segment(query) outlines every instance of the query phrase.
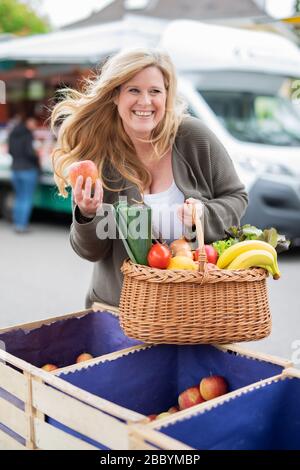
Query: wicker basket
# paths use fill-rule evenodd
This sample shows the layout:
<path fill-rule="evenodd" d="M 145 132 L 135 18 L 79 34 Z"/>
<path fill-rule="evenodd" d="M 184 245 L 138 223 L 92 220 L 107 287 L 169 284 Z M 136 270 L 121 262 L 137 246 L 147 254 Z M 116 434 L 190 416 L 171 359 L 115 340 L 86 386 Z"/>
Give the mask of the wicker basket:
<path fill-rule="evenodd" d="M 268 272 L 260 267 L 234 271 L 214 269 L 208 269 L 204 247 L 204 240 L 201 225 L 196 217 L 197 236 L 200 249 L 199 271 L 169 270 L 163 270 L 133 263 L 129 260 L 124 261 L 121 270 L 124 276 L 124 280 L 120 300 L 120 322 L 123 330 L 127 336 L 149 343 L 189 344 L 206 343 L 224 343 L 256 340 L 269 336 L 271 329 L 271 319 L 269 307 L 266 280 Z"/>

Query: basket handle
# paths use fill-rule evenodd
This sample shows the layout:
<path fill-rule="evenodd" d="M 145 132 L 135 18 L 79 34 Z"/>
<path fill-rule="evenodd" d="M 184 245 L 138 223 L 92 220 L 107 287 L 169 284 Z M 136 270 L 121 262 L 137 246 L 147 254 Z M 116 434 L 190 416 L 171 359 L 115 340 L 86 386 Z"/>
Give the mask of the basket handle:
<path fill-rule="evenodd" d="M 202 224 L 201 220 L 201 216 L 199 214 L 197 204 L 193 204 L 192 207 L 192 220 L 196 227 L 196 236 L 198 244 L 199 251 L 198 260 L 198 271 L 203 273 L 205 269 L 205 265 L 207 261 L 207 259 L 204 244 L 204 236 Z"/>

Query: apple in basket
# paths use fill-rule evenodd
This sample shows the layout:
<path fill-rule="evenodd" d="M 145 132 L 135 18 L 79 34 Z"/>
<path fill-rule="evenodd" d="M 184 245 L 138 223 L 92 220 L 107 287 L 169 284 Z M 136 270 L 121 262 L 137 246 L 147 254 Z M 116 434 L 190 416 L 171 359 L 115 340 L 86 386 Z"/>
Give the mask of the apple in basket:
<path fill-rule="evenodd" d="M 52 371 L 58 369 L 58 367 L 56 365 L 52 364 L 46 364 L 40 368 L 43 369 L 45 371 L 51 372 Z"/>
<path fill-rule="evenodd" d="M 181 410 L 183 410 L 189 408 L 193 406 L 201 403 L 205 401 L 200 392 L 199 387 L 195 386 L 188 389 L 181 393 L 178 398 L 179 408 Z"/>
<path fill-rule="evenodd" d="M 69 166 L 69 180 L 72 187 L 74 188 L 78 176 L 82 176 L 83 178 L 83 186 L 84 186 L 87 178 L 91 176 L 92 182 L 92 186 L 96 181 L 99 176 L 98 170 L 94 162 L 90 160 L 83 160 L 81 161 L 75 162 Z"/>
<path fill-rule="evenodd" d="M 76 363 L 80 363 L 85 361 L 93 359 L 93 356 L 91 354 L 87 353 L 83 353 L 79 355 L 76 360 Z"/>
<path fill-rule="evenodd" d="M 212 245 L 204 245 L 207 261 L 207 263 L 210 263 L 216 265 L 218 258 L 218 253 Z M 195 261 L 198 261 L 199 253 L 199 248 L 197 248 L 194 253 L 194 257 Z"/>
<path fill-rule="evenodd" d="M 201 381 L 199 387 L 200 393 L 205 400 L 209 400 L 225 394 L 228 392 L 228 385 L 224 377 L 215 375 L 215 376 L 204 377 Z"/>

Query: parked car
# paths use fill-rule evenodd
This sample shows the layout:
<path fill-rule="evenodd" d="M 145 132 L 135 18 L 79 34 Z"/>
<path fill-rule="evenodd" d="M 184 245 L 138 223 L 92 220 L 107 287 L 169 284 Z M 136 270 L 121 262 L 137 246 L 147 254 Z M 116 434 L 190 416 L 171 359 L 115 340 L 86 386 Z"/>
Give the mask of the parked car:
<path fill-rule="evenodd" d="M 179 84 L 180 93 L 187 102 L 190 113 L 199 118 L 210 127 L 227 149 L 249 193 L 249 205 L 242 222 L 253 224 L 260 227 L 269 227 L 273 226 L 293 240 L 294 244 L 300 244 L 300 111 L 289 95 L 300 74 L 300 52 L 297 46 L 285 38 L 275 34 L 203 24 L 195 21 L 179 20 L 171 23 L 166 29 L 159 44 L 170 53 L 180 75 Z"/>

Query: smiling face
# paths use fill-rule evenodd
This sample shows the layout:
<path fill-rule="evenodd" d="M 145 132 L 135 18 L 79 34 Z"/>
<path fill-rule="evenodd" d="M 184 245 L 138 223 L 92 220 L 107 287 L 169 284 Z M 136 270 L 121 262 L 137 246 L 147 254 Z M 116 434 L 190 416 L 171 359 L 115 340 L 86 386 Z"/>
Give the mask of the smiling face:
<path fill-rule="evenodd" d="M 162 72 L 156 66 L 149 66 L 136 74 L 132 79 L 121 85 L 119 94 L 115 101 L 117 105 L 119 114 L 122 120 L 125 131 L 132 139 L 137 138 L 149 138 L 151 132 L 163 118 L 165 114 L 165 110 L 167 93 Z"/>

